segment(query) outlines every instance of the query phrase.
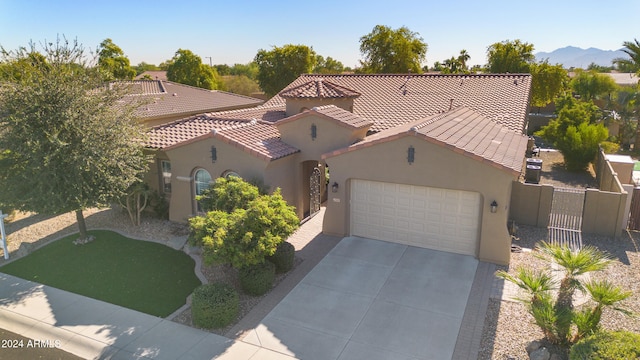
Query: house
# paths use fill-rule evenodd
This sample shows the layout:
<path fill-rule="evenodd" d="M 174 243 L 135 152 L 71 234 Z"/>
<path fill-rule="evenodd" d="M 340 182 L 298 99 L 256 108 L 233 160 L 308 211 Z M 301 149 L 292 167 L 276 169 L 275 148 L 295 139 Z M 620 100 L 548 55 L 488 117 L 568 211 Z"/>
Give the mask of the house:
<path fill-rule="evenodd" d="M 511 239 L 507 229 L 512 182 L 521 174 L 527 143 L 526 131 L 531 81 L 529 74 L 437 75 L 302 75 L 265 104 L 256 108 L 201 114 L 154 127 L 150 130 L 148 147 L 156 152 L 157 167 L 149 173 L 148 182 L 170 199 L 170 219 L 176 221 L 185 221 L 201 211 L 195 199 L 216 177 L 236 175 L 248 180 L 258 179 L 272 188 L 280 187 L 284 198 L 295 207 L 300 218 L 313 215 L 326 200 L 323 232 L 340 236 L 353 235 L 472 255 L 482 260 L 503 264 L 509 263 Z"/>
<path fill-rule="evenodd" d="M 127 85 L 129 94 L 126 98 L 137 101 L 142 105 L 137 110 L 136 114 L 147 127 L 163 124 L 194 115 L 209 112 L 248 108 L 254 107 L 263 104 L 262 100 L 241 95 L 215 90 L 208 90 L 191 86 L 162 80 L 132 80 L 118 83 Z"/>

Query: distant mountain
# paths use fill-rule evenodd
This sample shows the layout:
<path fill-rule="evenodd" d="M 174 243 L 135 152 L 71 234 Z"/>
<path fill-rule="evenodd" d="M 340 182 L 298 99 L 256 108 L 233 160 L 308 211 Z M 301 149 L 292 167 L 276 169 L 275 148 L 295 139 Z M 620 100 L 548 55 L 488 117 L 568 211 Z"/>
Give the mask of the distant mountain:
<path fill-rule="evenodd" d="M 535 54 L 536 62 L 548 59 L 550 64 L 561 64 L 566 68 L 576 67 L 585 69 L 592 63 L 602 66 L 612 66 L 612 59 L 623 57 L 621 58 L 626 58 L 629 56 L 620 50 L 604 50 L 593 48 L 584 49 L 572 46 L 568 46 L 563 48 L 557 49 L 551 52 L 539 52 Z"/>

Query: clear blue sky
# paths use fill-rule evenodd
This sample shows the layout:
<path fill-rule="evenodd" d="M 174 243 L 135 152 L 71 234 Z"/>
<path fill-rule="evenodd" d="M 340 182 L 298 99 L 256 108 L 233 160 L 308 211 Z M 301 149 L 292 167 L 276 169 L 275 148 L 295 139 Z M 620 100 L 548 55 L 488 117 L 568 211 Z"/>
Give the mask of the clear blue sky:
<path fill-rule="evenodd" d="M 620 49 L 624 41 L 640 38 L 640 0 L 593 1 L 556 0 L 520 1 L 507 0 L 393 1 L 371 0 L 367 1 L 331 0 L 320 1 L 236 0 L 219 1 L 162 0 L 104 1 L 82 0 L 0 0 L 0 45 L 9 50 L 25 46 L 32 40 L 37 43 L 54 40 L 58 34 L 71 39 L 77 38 L 86 48 L 95 49 L 102 40 L 110 38 L 123 49 L 133 65 L 143 61 L 156 64 L 171 58 L 178 48 L 189 49 L 208 62 L 211 56 L 213 64 L 249 63 L 259 50 L 287 44 L 311 45 L 318 54 L 336 59 L 353 68 L 360 61 L 359 39 L 379 24 L 396 28 L 404 26 L 419 34 L 428 45 L 427 64 L 457 55 L 462 48 L 471 55 L 470 64 L 485 64 L 486 48 L 494 42 L 517 39 L 533 44 L 536 52 L 552 50 L 569 45 L 585 48 L 594 47 L 606 50 Z"/>

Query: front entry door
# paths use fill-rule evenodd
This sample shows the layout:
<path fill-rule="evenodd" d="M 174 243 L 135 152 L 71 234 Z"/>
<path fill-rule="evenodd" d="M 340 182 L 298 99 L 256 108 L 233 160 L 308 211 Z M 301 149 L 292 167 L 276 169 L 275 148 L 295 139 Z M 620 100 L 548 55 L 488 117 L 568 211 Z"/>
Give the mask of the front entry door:
<path fill-rule="evenodd" d="M 321 190 L 320 186 L 321 182 L 321 172 L 319 168 L 315 167 L 312 171 L 310 178 L 310 216 L 314 214 L 320 210 L 321 204 Z"/>

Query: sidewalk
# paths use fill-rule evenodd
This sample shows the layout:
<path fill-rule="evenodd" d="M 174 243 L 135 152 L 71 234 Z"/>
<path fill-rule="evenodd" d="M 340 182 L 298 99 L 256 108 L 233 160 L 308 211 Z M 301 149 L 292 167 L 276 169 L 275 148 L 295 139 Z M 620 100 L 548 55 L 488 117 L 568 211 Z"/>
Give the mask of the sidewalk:
<path fill-rule="evenodd" d="M 88 359 L 213 359 L 293 359 L 286 355 L 243 342 L 237 341 L 115 305 L 0 273 L 0 326 L 7 330 Z M 324 209 L 305 223 L 289 240 L 295 246 L 299 256 L 304 260 L 298 267 L 228 333 L 234 338 L 256 326 L 262 319 L 326 254 L 341 239 L 320 234 Z"/>

